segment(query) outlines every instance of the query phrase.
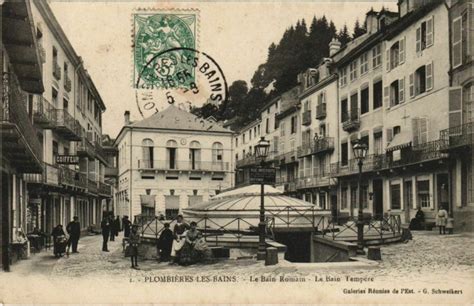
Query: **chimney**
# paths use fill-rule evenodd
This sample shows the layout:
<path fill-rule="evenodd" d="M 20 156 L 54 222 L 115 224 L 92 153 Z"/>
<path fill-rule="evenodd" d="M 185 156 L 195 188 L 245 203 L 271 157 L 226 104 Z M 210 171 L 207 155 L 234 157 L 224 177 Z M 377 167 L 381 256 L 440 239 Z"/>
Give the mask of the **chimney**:
<path fill-rule="evenodd" d="M 125 125 L 129 125 L 130 123 L 130 111 L 126 110 L 124 114 L 124 123 Z"/>
<path fill-rule="evenodd" d="M 341 47 L 341 43 L 335 38 L 333 38 L 329 44 L 329 55 L 332 56 L 339 51 Z"/>
<path fill-rule="evenodd" d="M 377 14 L 372 8 L 370 11 L 366 13 L 366 29 L 368 34 L 376 33 L 378 30 L 378 23 Z"/>

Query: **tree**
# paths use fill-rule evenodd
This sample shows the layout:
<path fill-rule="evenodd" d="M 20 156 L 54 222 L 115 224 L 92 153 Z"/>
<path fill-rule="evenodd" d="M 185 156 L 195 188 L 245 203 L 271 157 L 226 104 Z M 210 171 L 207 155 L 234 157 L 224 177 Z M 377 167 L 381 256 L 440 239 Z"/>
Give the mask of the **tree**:
<path fill-rule="evenodd" d="M 344 24 L 343 28 L 339 31 L 338 35 L 338 39 L 341 43 L 341 47 L 343 47 L 352 40 L 348 32 L 348 29 L 346 24 Z"/>
<path fill-rule="evenodd" d="M 366 31 L 365 27 L 361 27 L 359 21 L 359 19 L 357 19 L 354 26 L 353 35 L 353 39 L 355 39 L 360 36 L 361 36 L 366 33 Z"/>

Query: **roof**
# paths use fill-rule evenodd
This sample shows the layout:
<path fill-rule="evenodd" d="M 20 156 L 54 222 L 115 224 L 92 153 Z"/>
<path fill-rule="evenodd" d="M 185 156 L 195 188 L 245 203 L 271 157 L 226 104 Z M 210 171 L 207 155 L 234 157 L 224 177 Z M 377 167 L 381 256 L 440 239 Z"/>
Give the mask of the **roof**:
<path fill-rule="evenodd" d="M 232 133 L 232 131 L 223 127 L 217 123 L 205 120 L 185 110 L 183 110 L 171 104 L 169 107 L 162 111 L 154 114 L 146 119 L 132 123 L 129 127 L 136 128 L 162 129 L 171 130 L 200 131 L 205 132 Z"/>

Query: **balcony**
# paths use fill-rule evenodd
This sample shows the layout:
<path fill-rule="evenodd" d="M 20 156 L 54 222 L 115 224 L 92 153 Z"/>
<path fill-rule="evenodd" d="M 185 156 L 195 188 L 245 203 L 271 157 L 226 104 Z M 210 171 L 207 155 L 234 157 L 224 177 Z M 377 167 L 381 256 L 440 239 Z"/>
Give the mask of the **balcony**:
<path fill-rule="evenodd" d="M 290 151 L 279 155 L 274 159 L 276 159 L 279 165 L 289 164 L 298 162 L 297 155 L 297 150 L 292 150 Z"/>
<path fill-rule="evenodd" d="M 435 140 L 404 149 L 401 150 L 399 159 L 394 160 L 393 156 L 387 156 L 387 164 L 388 168 L 393 168 L 412 165 L 417 164 L 424 162 L 428 162 L 445 158 L 449 157 L 447 154 L 442 152 L 443 144 L 444 142 L 441 140 Z"/>
<path fill-rule="evenodd" d="M 174 163 L 168 160 L 138 160 L 138 169 L 143 171 L 144 170 L 160 171 L 171 172 L 175 171 L 200 172 L 225 172 L 229 171 L 229 162 L 218 162 L 198 161 L 192 162 L 188 160 L 186 161 L 175 161 Z"/>
<path fill-rule="evenodd" d="M 101 182 L 98 183 L 98 188 L 97 190 L 99 195 L 107 197 L 112 197 L 112 186 L 108 184 Z"/>
<path fill-rule="evenodd" d="M 314 139 L 308 144 L 298 147 L 298 151 L 297 154 L 298 158 L 319 154 L 332 152 L 334 149 L 334 138 L 332 137 L 322 137 L 324 138 L 320 138 Z"/>
<path fill-rule="evenodd" d="M 316 111 L 316 119 L 321 120 L 325 118 L 326 118 L 327 114 L 326 109 L 326 103 L 322 103 L 318 105 L 317 104 Z"/>
<path fill-rule="evenodd" d="M 256 156 L 254 155 L 249 155 L 244 158 L 236 161 L 236 166 L 237 168 L 241 168 L 258 165 L 259 163 Z"/>
<path fill-rule="evenodd" d="M 26 95 L 21 89 L 16 78 L 13 74 L 2 73 L 2 100 L 0 116 L 0 138 L 2 142 L 2 156 L 16 168 L 19 173 L 42 173 L 43 169 L 42 160 L 42 146 L 39 141 L 37 136 L 37 132 L 31 121 L 26 109 Z"/>
<path fill-rule="evenodd" d="M 105 177 L 117 177 L 118 175 L 118 168 L 116 167 L 105 167 Z"/>
<path fill-rule="evenodd" d="M 102 146 L 99 142 L 95 141 L 94 144 L 95 152 L 97 159 L 98 159 L 103 163 L 106 165 L 108 164 L 107 155 L 104 150 Z"/>
<path fill-rule="evenodd" d="M 46 62 L 46 52 L 44 48 L 41 43 L 38 43 L 38 46 L 40 57 L 41 62 L 44 63 Z"/>
<path fill-rule="evenodd" d="M 53 76 L 59 81 L 61 78 L 61 69 L 59 65 L 55 60 L 53 63 Z"/>
<path fill-rule="evenodd" d="M 83 136 L 77 147 L 77 155 L 81 157 L 87 157 L 91 159 L 95 158 L 95 148 L 88 137 L 90 133 L 88 132 L 86 137 Z"/>
<path fill-rule="evenodd" d="M 307 126 L 311 124 L 311 110 L 307 110 L 303 112 L 302 119 L 302 124 L 306 126 Z"/>
<path fill-rule="evenodd" d="M 71 92 L 72 86 L 72 84 L 71 80 L 65 72 L 64 79 L 64 88 L 67 92 Z"/>
<path fill-rule="evenodd" d="M 45 163 L 43 165 L 43 170 L 41 174 L 31 173 L 27 173 L 23 174 L 24 181 L 30 184 L 37 184 L 53 186 L 58 186 L 59 182 L 59 168 L 56 166 Z"/>
<path fill-rule="evenodd" d="M 441 151 L 446 152 L 450 150 L 461 150 L 467 147 L 472 147 L 474 143 L 474 122 L 470 122 L 459 126 L 453 127 L 440 131 L 441 147 Z"/>
<path fill-rule="evenodd" d="M 347 112 L 343 113 L 342 119 L 342 124 L 343 130 L 349 132 L 357 130 L 360 126 L 359 110 L 358 108 L 354 108 Z"/>
<path fill-rule="evenodd" d="M 331 181 L 330 176 L 327 175 L 323 176 L 315 176 L 305 177 L 299 178 L 296 184 L 296 188 L 299 189 L 317 188 L 329 186 L 331 185 Z"/>
<path fill-rule="evenodd" d="M 88 193 L 95 194 L 99 193 L 98 192 L 98 183 L 94 180 L 89 178 L 87 181 L 87 187 Z"/>
<path fill-rule="evenodd" d="M 358 174 L 359 171 L 358 166 L 358 159 L 351 159 L 345 163 L 339 162 L 331 164 L 331 176 L 337 177 L 340 176 L 344 176 Z M 378 155 L 372 154 L 374 155 L 368 155 L 364 161 L 362 169 L 362 173 L 374 171 L 377 171 L 388 168 L 387 159 L 387 155 Z"/>
<path fill-rule="evenodd" d="M 87 189 L 88 185 L 88 180 L 86 174 L 80 172 L 66 167 L 60 167 L 59 170 L 59 184 L 63 186 L 64 187 L 69 188 L 80 189 L 84 191 Z"/>
<path fill-rule="evenodd" d="M 35 95 L 33 101 L 33 118 L 34 124 L 43 128 L 47 129 L 53 127 L 55 123 L 54 117 L 55 109 L 52 104 L 49 103 L 44 97 L 39 95 Z"/>
<path fill-rule="evenodd" d="M 55 123 L 54 130 L 60 135 L 64 138 L 71 141 L 81 141 L 81 128 L 77 120 L 76 120 L 64 109 L 54 109 L 54 115 Z"/>

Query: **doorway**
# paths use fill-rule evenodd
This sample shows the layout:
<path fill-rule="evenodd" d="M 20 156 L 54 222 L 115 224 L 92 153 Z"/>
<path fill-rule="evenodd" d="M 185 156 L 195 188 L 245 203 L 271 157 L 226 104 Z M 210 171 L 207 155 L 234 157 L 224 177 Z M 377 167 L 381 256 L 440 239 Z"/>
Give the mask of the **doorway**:
<path fill-rule="evenodd" d="M 452 207 L 450 206 L 449 195 L 449 182 L 448 175 L 447 173 L 437 174 L 437 193 L 438 205 L 438 209 L 442 207 L 444 207 L 450 214 L 452 211 Z"/>
<path fill-rule="evenodd" d="M 373 212 L 375 220 L 379 220 L 383 219 L 383 213 L 384 215 L 383 208 L 383 183 L 381 179 L 377 179 L 373 180 Z"/>

